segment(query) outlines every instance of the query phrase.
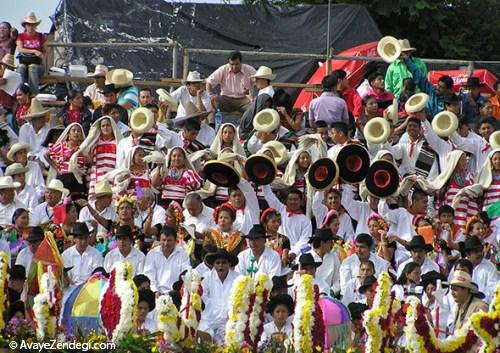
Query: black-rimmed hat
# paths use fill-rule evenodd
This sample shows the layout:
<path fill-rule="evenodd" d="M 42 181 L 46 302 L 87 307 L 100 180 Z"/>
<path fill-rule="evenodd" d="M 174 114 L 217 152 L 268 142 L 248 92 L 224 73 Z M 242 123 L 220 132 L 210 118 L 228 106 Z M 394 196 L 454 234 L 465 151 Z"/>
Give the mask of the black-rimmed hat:
<path fill-rule="evenodd" d="M 341 179 L 345 182 L 350 184 L 359 183 L 366 177 L 370 164 L 370 158 L 368 152 L 362 145 L 354 144 L 348 144 L 341 149 L 338 154 L 336 160 L 339 167 L 339 174 Z"/>
<path fill-rule="evenodd" d="M 466 87 L 471 88 L 478 88 L 483 87 L 487 84 L 483 83 L 481 83 L 478 77 L 470 77 L 467 79 L 466 86 Z"/>
<path fill-rule="evenodd" d="M 38 226 L 36 226 L 31 229 L 30 233 L 26 239 L 26 241 L 31 242 L 41 241 L 43 240 L 45 236 L 44 232 L 42 228 Z"/>
<path fill-rule="evenodd" d="M 14 280 L 19 279 L 26 280 L 26 270 L 24 266 L 20 265 L 13 265 L 9 272 L 9 280 Z"/>
<path fill-rule="evenodd" d="M 443 283 L 447 281 L 447 278 L 442 274 L 438 272 L 433 270 L 426 273 L 421 276 L 421 283 L 420 283 L 424 289 L 430 284 L 432 284 L 436 285 L 436 284 L 439 279 Z"/>
<path fill-rule="evenodd" d="M 249 180 L 253 182 L 258 185 L 267 185 L 271 183 L 275 179 L 276 175 L 276 167 L 273 159 L 263 154 L 255 154 L 248 158 L 245 164 L 245 170 Z"/>
<path fill-rule="evenodd" d="M 366 278 L 363 283 L 358 289 L 359 293 L 363 294 L 374 285 L 377 281 L 376 277 L 372 275 Z"/>
<path fill-rule="evenodd" d="M 225 249 L 217 249 L 217 251 L 206 256 L 206 262 L 211 266 L 213 266 L 216 260 L 222 258 L 228 260 L 229 264 L 233 267 L 237 265 L 239 261 L 238 257 L 235 256 L 231 254 Z"/>
<path fill-rule="evenodd" d="M 127 237 L 133 240 L 133 235 L 132 228 L 128 225 L 120 225 L 117 229 L 114 235 L 118 240 L 118 238 Z"/>
<path fill-rule="evenodd" d="M 484 293 L 479 290 L 479 286 L 474 282 L 470 283 L 477 289 L 474 291 L 472 291 L 472 295 L 482 300 L 483 299 L 486 297 Z"/>
<path fill-rule="evenodd" d="M 399 185 L 399 173 L 396 167 L 391 162 L 383 160 L 378 160 L 371 165 L 366 176 L 365 181 L 366 187 L 370 194 L 376 197 L 381 198 L 389 197 L 390 196 L 397 192 Z"/>
<path fill-rule="evenodd" d="M 87 224 L 83 222 L 77 222 L 73 227 L 73 231 L 69 234 L 72 235 L 76 237 L 80 237 L 82 236 L 86 237 L 90 236 L 90 233 Z"/>
<path fill-rule="evenodd" d="M 292 287 L 292 285 L 288 284 L 286 275 L 282 275 L 284 276 L 273 276 L 272 280 L 273 284 L 272 290 L 273 289 L 274 290 L 280 289 L 284 289 Z"/>
<path fill-rule="evenodd" d="M 286 294 L 281 294 L 283 295 L 277 295 L 271 298 L 267 306 L 267 313 L 272 314 L 275 308 L 279 305 L 283 305 L 287 307 L 290 315 L 294 314 L 294 303 L 293 299 L 290 295 Z"/>
<path fill-rule="evenodd" d="M 229 163 L 217 160 L 213 160 L 205 163 L 203 170 L 205 176 L 207 180 L 218 186 L 225 187 L 233 187 L 237 185 L 240 181 L 240 177 L 237 171 Z"/>
<path fill-rule="evenodd" d="M 149 308 L 149 312 L 151 312 L 155 307 L 155 296 L 154 292 L 149 289 L 142 289 L 138 291 L 138 303 L 142 301 L 146 301 L 148 304 Z"/>
<path fill-rule="evenodd" d="M 425 251 L 425 252 L 429 252 L 433 249 L 432 245 L 426 243 L 424 237 L 419 235 L 415 235 L 411 240 L 405 247 L 408 251 L 414 250 L 417 249 L 421 249 Z"/>
<path fill-rule="evenodd" d="M 339 167 L 336 162 L 329 158 L 323 158 L 314 162 L 309 168 L 307 177 L 310 185 L 314 188 L 318 190 L 323 190 L 329 187 L 332 183 L 339 175 Z"/>
<path fill-rule="evenodd" d="M 114 84 L 106 84 L 101 92 L 104 95 L 110 93 L 117 93 L 118 91 L 118 90 Z"/>
<path fill-rule="evenodd" d="M 484 247 L 484 246 L 481 241 L 477 236 L 470 236 L 465 239 L 463 251 L 468 251 L 472 250 L 483 251 Z"/>
<path fill-rule="evenodd" d="M 291 270 L 298 270 L 300 265 L 300 267 L 311 266 L 315 266 L 317 269 L 320 265 L 321 267 L 322 262 L 316 262 L 313 257 L 310 253 L 306 253 L 301 255 L 298 260 L 298 263 L 293 266 Z"/>
<path fill-rule="evenodd" d="M 254 224 L 247 235 L 243 236 L 243 237 L 247 239 L 252 239 L 267 238 L 270 236 L 267 236 L 265 227 L 262 225 L 258 224 Z"/>
<path fill-rule="evenodd" d="M 309 238 L 309 242 L 312 242 L 316 240 L 323 241 L 327 241 L 332 240 L 333 242 L 337 238 L 333 236 L 330 230 L 331 229 L 317 228 L 314 233 L 314 235 Z M 337 239 L 341 239 L 338 236 Z"/>
<path fill-rule="evenodd" d="M 461 101 L 460 97 L 457 95 L 453 93 L 449 93 L 444 96 L 444 103 L 447 104 L 453 104 L 460 103 Z"/>

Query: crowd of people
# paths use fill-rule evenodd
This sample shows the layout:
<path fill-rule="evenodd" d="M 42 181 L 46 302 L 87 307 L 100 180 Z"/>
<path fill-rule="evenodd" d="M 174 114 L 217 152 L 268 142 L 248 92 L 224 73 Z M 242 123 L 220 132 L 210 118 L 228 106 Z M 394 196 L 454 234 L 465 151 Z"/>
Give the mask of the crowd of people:
<path fill-rule="evenodd" d="M 25 81 L 11 97 L 0 87 L 2 130 L 0 197 L 1 250 L 8 253 L 12 264 L 9 283 L 10 317 L 26 314 L 21 295 L 37 249 L 50 229 L 64 261 L 64 290 L 66 295 L 96 272 L 107 274 L 123 259 L 132 264 L 134 280 L 139 290 L 138 331 L 155 331 L 154 297 L 166 293 L 180 306 L 181 274 L 193 267 L 203 276 L 203 311 L 198 335 L 205 341 L 223 342 L 231 286 L 239 275 L 265 273 L 273 277 L 273 289 L 263 341 L 277 334 L 291 336 L 294 292 L 298 276 L 311 274 L 321 293 L 339 298 L 351 311 L 354 342 L 362 343 L 367 339 L 359 320 L 373 302 L 378 275 L 385 270 L 393 276 L 395 297 L 403 302 L 410 294 L 420 297 L 442 338 L 459 329 L 476 310 L 487 310 L 499 278 L 498 266 L 499 252 L 500 150 L 493 139 L 500 116 L 500 81 L 495 84 L 498 95 L 488 98 L 479 94 L 483 83 L 471 76 L 460 95 L 453 92 L 452 77 L 442 76 L 435 87 L 427 80 L 427 69 L 407 40 L 401 40 L 402 54 L 384 73 L 375 63 L 367 64 L 363 82 L 356 88 L 349 86 L 346 71 L 336 70 L 322 80 L 323 91 L 306 110 L 294 109 L 291 94 L 271 86 L 276 77 L 271 68 L 262 66 L 256 70 L 245 62 L 237 50 L 205 80 L 197 71 L 190 72 L 182 86 L 171 93 L 135 87 L 131 70 L 97 65 L 90 75 L 96 81 L 83 91 L 69 91 L 66 105 L 55 114 L 37 98 L 40 62 L 16 65 Z M 397 192 L 381 197 L 373 193 L 368 178 L 349 183 L 338 156 L 354 145 L 367 152 L 370 164 L 383 160 L 397 170 Z M 12 40 L 14 31 L 8 23 L 0 23 L 0 71 L 16 69 L 14 51 L 42 58 L 47 37 L 35 31 L 39 22 L 32 12 L 22 22 L 25 31 Z M 323 157 L 338 161 L 341 176 L 322 188 L 311 187 L 309 168 Z M 376 143 L 365 126 L 379 116 L 392 123 L 387 138 Z M 442 112 L 458 118 L 456 130 L 446 136 L 432 122 Z M 242 116 L 239 125 L 216 120 L 218 113 Z M 271 162 L 273 178 L 266 182 L 255 181 L 262 176 L 266 159 Z"/>

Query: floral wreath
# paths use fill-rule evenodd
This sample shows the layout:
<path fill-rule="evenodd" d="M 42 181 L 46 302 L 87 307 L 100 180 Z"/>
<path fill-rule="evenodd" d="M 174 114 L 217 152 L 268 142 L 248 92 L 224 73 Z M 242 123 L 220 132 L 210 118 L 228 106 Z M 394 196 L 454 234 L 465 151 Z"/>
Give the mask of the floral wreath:
<path fill-rule="evenodd" d="M 465 233 L 466 235 L 470 235 L 470 231 L 473 225 L 477 223 L 481 223 L 481 224 L 485 225 L 483 221 L 483 220 L 476 216 L 473 216 L 468 219 L 465 226 Z"/>
<path fill-rule="evenodd" d="M 216 224 L 218 224 L 218 217 L 221 210 L 226 209 L 227 209 L 234 214 L 235 217 L 236 215 L 237 209 L 231 204 L 228 202 L 226 202 L 216 207 L 213 213 L 213 219 Z"/>
<path fill-rule="evenodd" d="M 379 213 L 373 212 L 367 219 L 367 224 L 374 220 L 377 222 L 378 227 L 386 231 L 388 230 L 388 226 L 386 221 L 385 220 Z"/>
<path fill-rule="evenodd" d="M 264 225 L 266 217 L 270 214 L 272 214 L 281 217 L 281 215 L 276 209 L 272 208 L 267 208 L 267 209 L 263 211 L 261 216 L 260 218 L 260 222 L 263 226 Z"/>
<path fill-rule="evenodd" d="M 122 196 L 117 202 L 115 207 L 115 211 L 117 215 L 119 214 L 119 210 L 120 206 L 124 203 L 127 203 L 131 205 L 133 210 L 134 215 L 134 217 L 137 211 L 137 210 L 135 202 L 130 196 Z"/>

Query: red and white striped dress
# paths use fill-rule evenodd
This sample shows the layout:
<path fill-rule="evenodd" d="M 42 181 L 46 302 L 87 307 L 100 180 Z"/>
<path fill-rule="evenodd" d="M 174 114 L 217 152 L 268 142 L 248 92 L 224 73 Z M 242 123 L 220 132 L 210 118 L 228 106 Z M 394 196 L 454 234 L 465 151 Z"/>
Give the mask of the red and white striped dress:
<path fill-rule="evenodd" d="M 500 173 L 497 173 L 493 174 L 492 182 L 489 187 L 485 191 L 483 194 L 483 207 L 482 205 L 483 212 L 486 208 L 486 207 L 499 201 L 500 201 Z"/>
<path fill-rule="evenodd" d="M 228 193 L 228 188 L 226 187 L 217 186 L 216 188 L 215 195 L 215 199 L 218 201 L 224 202 L 228 201 L 229 198 Z"/>
<path fill-rule="evenodd" d="M 69 168 L 69 161 L 71 157 L 74 153 L 78 151 L 78 147 L 73 149 L 66 141 L 62 141 L 51 145 L 48 149 L 49 154 L 51 159 L 57 164 L 60 174 L 65 174 L 70 173 Z M 83 170 L 85 166 L 85 159 L 83 155 L 79 155 L 77 159 L 77 164 L 79 169 Z"/>
<path fill-rule="evenodd" d="M 197 173 L 190 169 L 183 169 L 182 174 L 177 176 L 178 171 L 171 167 L 168 172 L 166 177 L 162 178 L 161 182 L 162 192 L 162 199 L 179 200 L 183 200 L 187 194 L 191 191 L 197 190 L 201 187 L 202 183 L 201 179 Z"/>
<path fill-rule="evenodd" d="M 147 169 L 142 172 L 131 172 L 131 176 L 129 184 L 127 189 L 129 192 L 135 190 L 138 185 L 141 189 L 146 189 L 151 187 L 151 179 L 149 171 Z"/>
<path fill-rule="evenodd" d="M 479 210 L 479 207 L 476 200 L 471 198 L 465 198 L 460 200 L 460 202 L 455 210 L 455 216 L 454 223 L 463 228 L 465 226 L 467 219 L 477 214 Z M 474 184 L 474 180 L 471 174 L 468 172 L 464 179 L 457 183 L 453 175 L 450 179 L 447 184 L 447 190 L 443 201 L 440 205 L 451 205 L 456 194 L 463 188 Z"/>
<path fill-rule="evenodd" d="M 117 147 L 116 143 L 115 138 L 105 139 L 101 137 L 97 142 L 94 148 L 94 153 L 92 166 L 90 172 L 89 197 L 95 193 L 95 186 L 99 181 L 103 180 L 103 176 L 108 172 L 116 168 L 116 155 Z"/>

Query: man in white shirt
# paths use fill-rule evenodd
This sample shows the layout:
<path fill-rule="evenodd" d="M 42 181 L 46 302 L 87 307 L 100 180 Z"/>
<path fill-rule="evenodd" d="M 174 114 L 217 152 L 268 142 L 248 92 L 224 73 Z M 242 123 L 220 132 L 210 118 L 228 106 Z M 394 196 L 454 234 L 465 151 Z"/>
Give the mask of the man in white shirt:
<path fill-rule="evenodd" d="M 133 236 L 131 227 L 127 225 L 123 225 L 118 227 L 115 235 L 118 246 L 107 254 L 104 260 L 104 268 L 109 274 L 116 264 L 121 261 L 128 261 L 132 266 L 132 277 L 143 272 L 145 256 L 141 251 L 132 246 L 133 244 Z"/>
<path fill-rule="evenodd" d="M 292 270 L 296 271 L 291 281 L 292 287 L 288 289 L 289 296 L 294 296 L 295 291 L 296 287 L 299 282 L 299 277 L 306 274 L 313 276 L 314 280 L 314 284 L 318 286 L 319 292 L 328 295 L 330 292 L 330 286 L 321 278 L 317 277 L 317 268 L 321 266 L 321 262 L 315 261 L 314 257 L 309 253 L 305 253 L 300 256 L 297 264 L 292 267 Z"/>
<path fill-rule="evenodd" d="M 421 274 L 425 274 L 428 272 L 433 271 L 440 272 L 440 269 L 438 265 L 427 257 L 427 253 L 433 250 L 432 245 L 426 244 L 424 238 L 419 235 L 414 236 L 406 247 L 406 249 L 411 253 L 411 258 L 402 263 L 398 267 L 397 276 L 400 277 L 405 266 L 410 262 L 415 262 L 420 265 L 421 270 Z"/>
<path fill-rule="evenodd" d="M 13 224 L 13 220 L 12 218 L 15 211 L 19 208 L 26 208 L 26 206 L 16 198 L 15 189 L 20 186 L 20 183 L 13 181 L 11 176 L 4 176 L 0 178 L 0 225 L 4 226 Z"/>
<path fill-rule="evenodd" d="M 65 268 L 72 268 L 65 273 L 68 281 L 65 283 L 65 287 L 72 288 L 86 281 L 95 269 L 103 266 L 103 259 L 100 253 L 93 247 L 89 245 L 89 230 L 86 224 L 77 222 L 74 226 L 71 235 L 73 235 L 75 244 L 63 252 L 62 256 Z"/>
<path fill-rule="evenodd" d="M 321 264 L 316 270 L 316 277 L 325 281 L 328 286 L 330 286 L 330 290 L 329 295 L 334 295 L 340 293 L 340 260 L 337 252 L 332 252 L 333 243 L 335 239 L 329 229 L 321 229 L 319 227 L 309 241 L 311 244 L 313 249 L 309 251 L 309 252 L 313 257 L 316 262 L 320 262 Z"/>
<path fill-rule="evenodd" d="M 387 261 L 371 252 L 373 241 L 372 237 L 368 234 L 361 233 L 356 237 L 355 242 L 356 253 L 349 256 L 343 261 L 340 267 L 340 279 L 341 293 L 345 293 L 347 284 L 350 280 L 359 276 L 359 268 L 361 261 L 371 260 L 375 267 L 375 272 L 378 276 L 382 271 L 387 271 L 390 265 Z"/>
<path fill-rule="evenodd" d="M 143 230 L 144 233 L 149 236 L 157 236 L 161 230 L 161 226 L 166 222 L 166 212 L 164 208 L 155 203 L 155 195 L 152 189 L 142 189 L 143 195 L 138 198 L 136 203 L 137 207 L 137 210 L 135 218 L 135 225 Z M 152 214 L 152 218 L 149 224 L 147 219 L 150 211 L 151 208 Z M 149 229 L 144 227 L 147 225 L 150 225 Z"/>
<path fill-rule="evenodd" d="M 312 205 L 312 211 L 316 219 L 318 226 L 323 224 L 323 227 L 327 227 L 331 220 L 333 214 L 338 216 L 339 227 L 336 235 L 337 235 L 346 242 L 352 242 L 355 237 L 351 216 L 343 210 L 341 201 L 342 197 L 339 191 L 335 189 L 331 189 L 326 191 L 316 191 L 313 198 Z M 362 224 L 367 222 L 361 221 Z"/>
<path fill-rule="evenodd" d="M 200 337 L 205 341 L 209 341 L 213 340 L 220 344 L 224 342 L 225 326 L 228 318 L 228 314 L 230 299 L 230 293 L 235 280 L 240 276 L 236 271 L 232 270 L 238 263 L 238 258 L 230 254 L 224 249 L 218 249 L 216 252 L 207 256 L 207 262 L 213 269 L 207 273 L 202 282 L 203 292 L 202 300 L 205 304 L 205 308 L 202 314 L 199 326 L 199 331 Z"/>
<path fill-rule="evenodd" d="M 38 159 L 43 158 L 40 154 L 42 150 L 42 144 L 46 137 L 50 129 L 49 124 L 46 123 L 45 115 L 50 111 L 44 108 L 43 107 L 37 98 L 33 98 L 30 107 L 30 113 L 22 117 L 28 122 L 19 128 L 19 144 L 28 144 L 31 148 L 31 154 Z"/>
<path fill-rule="evenodd" d="M 166 294 L 173 289 L 173 284 L 178 281 L 181 274 L 186 270 L 190 268 L 189 255 L 182 249 L 176 245 L 177 237 L 177 231 L 171 227 L 165 226 L 160 230 L 159 245 L 154 248 L 147 254 L 144 267 L 144 273 L 151 281 L 151 290 L 157 293 Z"/>
<path fill-rule="evenodd" d="M 202 121 L 209 115 L 211 111 L 207 111 L 201 110 L 192 103 L 190 102 L 185 102 L 186 116 L 181 116 L 178 114 L 174 121 L 176 127 L 182 128 L 188 120 L 199 122 L 200 128 L 196 138 L 199 142 L 206 146 L 210 146 L 215 139 L 215 130 L 207 124 Z"/>
<path fill-rule="evenodd" d="M 238 256 L 239 262 L 237 270 L 241 275 L 265 273 L 271 277 L 281 275 L 281 258 L 277 252 L 266 245 L 266 232 L 264 226 L 256 223 L 245 237 L 247 239 L 249 247 L 241 252 Z"/>
<path fill-rule="evenodd" d="M 183 85 L 171 93 L 172 98 L 178 101 L 177 115 L 182 116 L 186 115 L 186 111 L 185 106 L 186 102 L 191 102 L 201 111 L 211 110 L 211 100 L 209 95 L 204 86 L 204 81 L 201 77 L 199 71 L 190 71 Z M 211 115 L 208 116 L 208 121 L 212 121 Z"/>
<path fill-rule="evenodd" d="M 367 202 L 356 200 L 354 198 L 353 190 L 351 185 L 347 184 L 342 186 L 343 190 L 342 189 L 341 203 L 351 218 L 357 221 L 357 226 L 354 234 L 369 233 L 367 221 L 368 218 L 371 213 L 378 213 L 378 206 L 380 199 L 377 198 L 371 195 L 367 195 Z"/>
<path fill-rule="evenodd" d="M 25 240 L 28 246 L 21 250 L 18 255 L 16 259 L 16 265 L 21 265 L 25 267 L 26 273 L 30 274 L 30 269 L 32 262 L 34 254 L 43 240 L 44 238 L 44 233 L 41 227 L 36 226 L 32 228 L 30 234 Z"/>
<path fill-rule="evenodd" d="M 38 195 L 35 189 L 30 185 L 26 184 L 26 174 L 29 170 L 29 168 L 23 166 L 19 163 L 13 163 L 7 167 L 5 172 L 5 176 L 11 176 L 14 182 L 21 184 L 16 190 L 16 199 L 25 205 L 31 210 L 35 208 L 39 203 Z"/>
<path fill-rule="evenodd" d="M 373 262 L 369 260 L 365 260 L 360 262 L 359 271 L 359 276 L 352 279 L 348 281 L 346 285 L 345 290 L 342 296 L 342 301 L 346 306 L 353 302 L 357 302 L 362 303 L 364 299 L 364 295 L 358 291 L 360 287 L 368 277 L 374 276 L 375 272 L 375 268 Z"/>
<path fill-rule="evenodd" d="M 7 159 L 15 163 L 20 163 L 24 167 L 28 168 L 25 177 L 25 183 L 33 187 L 37 193 L 37 195 L 40 199 L 45 191 L 45 181 L 38 161 L 29 160 L 28 154 L 32 149 L 29 145 L 17 143 L 11 146 L 7 154 Z"/>
<path fill-rule="evenodd" d="M 96 184 L 95 193 L 95 200 L 90 202 L 91 206 L 105 219 L 115 221 L 117 217 L 113 202 L 112 201 L 113 192 L 110 183 L 106 180 L 102 180 Z M 109 231 L 97 222 L 90 212 L 87 206 L 81 209 L 78 222 L 85 222 L 87 226 L 92 232 L 96 231 L 96 235 L 97 239 L 102 239 L 107 232 Z"/>
<path fill-rule="evenodd" d="M 63 195 L 69 195 L 69 190 L 64 187 L 62 182 L 57 179 L 52 179 L 46 189 L 45 196 L 46 201 L 37 206 L 32 212 L 30 219 L 30 225 L 37 226 L 45 224 L 52 220 L 54 215 L 54 207 L 61 203 L 63 199 Z"/>
<path fill-rule="evenodd" d="M 265 199 L 270 207 L 275 209 L 282 215 L 281 219 L 282 223 L 279 229 L 279 233 L 287 235 L 290 241 L 291 249 L 291 253 L 298 255 L 301 248 L 307 246 L 309 238 L 312 234 L 312 225 L 310 219 L 301 212 L 302 194 L 299 190 L 293 189 L 289 191 L 286 200 L 286 206 L 282 203 L 273 192 L 270 185 L 265 185 L 263 189 Z"/>
<path fill-rule="evenodd" d="M 105 77 L 108 71 L 108 69 L 105 65 L 97 64 L 94 72 L 88 74 L 88 77 L 94 78 L 94 82 L 86 88 L 83 95 L 89 97 L 92 101 L 94 109 L 103 104 L 104 104 L 104 96 L 102 92 L 104 88 L 105 84 Z"/>
<path fill-rule="evenodd" d="M 260 223 L 259 214 L 259 203 L 255 191 L 248 181 L 243 178 L 241 178 L 236 188 L 228 188 L 229 199 L 228 202 L 237 209 L 236 218 L 233 224 L 233 228 L 239 230 L 244 234 L 248 233 L 254 224 Z"/>
<path fill-rule="evenodd" d="M 184 200 L 184 209 L 183 213 L 185 220 L 185 225 L 195 225 L 195 232 L 202 234 L 206 233 L 209 229 L 214 228 L 216 225 L 213 219 L 213 209 L 203 204 L 201 197 L 198 193 L 192 192 L 187 195 Z"/>

